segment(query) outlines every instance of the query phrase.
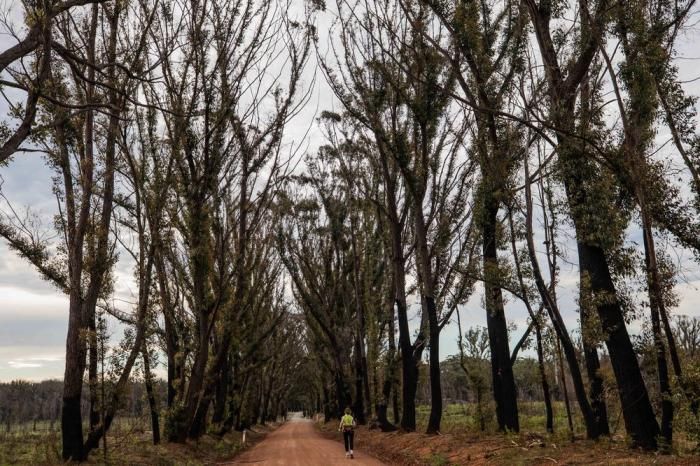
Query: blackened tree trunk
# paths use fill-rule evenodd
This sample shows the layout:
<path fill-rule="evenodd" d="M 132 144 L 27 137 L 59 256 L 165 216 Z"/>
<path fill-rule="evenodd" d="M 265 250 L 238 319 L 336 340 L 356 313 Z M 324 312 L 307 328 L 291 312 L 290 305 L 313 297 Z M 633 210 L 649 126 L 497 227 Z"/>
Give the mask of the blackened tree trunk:
<path fill-rule="evenodd" d="M 174 427 L 170 433 L 169 437 L 169 441 L 180 443 L 184 443 L 188 436 L 198 410 L 200 398 L 202 393 L 209 350 L 209 323 L 208 314 L 204 308 L 200 307 L 200 313 L 197 317 L 197 324 L 198 344 L 186 396 L 185 395 L 182 417 L 183 422 Z M 204 276 L 199 276 L 195 281 L 205 280 Z M 205 411 L 204 407 L 201 408 L 202 414 Z"/>
<path fill-rule="evenodd" d="M 275 380 L 276 370 L 277 361 L 273 361 L 272 365 L 268 372 L 268 376 L 267 383 L 265 387 L 264 398 L 260 423 L 265 424 L 268 420 L 270 416 L 270 407 L 272 402 L 273 394 L 273 389 Z"/>
<path fill-rule="evenodd" d="M 147 346 L 145 343 L 142 353 L 144 368 L 144 379 L 150 411 L 153 444 L 157 446 L 160 442 L 160 434 L 159 411 L 153 384 L 153 379 L 150 364 L 150 358 L 148 352 Z"/>
<path fill-rule="evenodd" d="M 240 371 L 240 362 L 237 357 L 233 356 L 233 382 L 229 385 L 228 402 L 228 412 L 220 433 L 221 436 L 231 431 L 232 429 L 237 428 L 242 401 L 242 395 L 245 391 L 248 381 L 248 374 L 243 375 Z"/>
<path fill-rule="evenodd" d="M 661 436 L 663 440 L 661 446 L 661 452 L 670 453 L 672 446 L 674 409 L 672 399 L 665 348 L 661 325 L 660 310 L 665 308 L 664 300 L 656 257 L 655 243 L 651 221 L 646 212 L 646 204 L 644 200 L 644 194 L 640 192 L 638 197 L 640 201 L 645 255 L 645 263 L 647 275 L 647 283 L 650 305 L 653 340 L 656 354 L 662 414 L 661 421 Z"/>
<path fill-rule="evenodd" d="M 396 197 L 396 188 L 397 178 L 395 172 L 390 171 L 389 167 L 390 161 L 388 155 L 381 157 L 382 172 L 387 188 L 387 208 L 391 249 L 392 273 L 392 280 L 394 287 L 394 301 L 398 321 L 399 341 L 399 346 L 401 353 L 402 375 L 402 400 L 400 426 L 402 430 L 409 432 L 416 431 L 416 412 L 415 399 L 418 385 L 419 365 L 425 343 L 424 326 L 422 321 L 415 343 L 411 343 L 411 336 L 408 323 L 406 292 L 406 259 L 404 251 L 402 237 L 404 222 L 399 215 L 398 204 Z"/>
<path fill-rule="evenodd" d="M 497 222 L 498 205 L 495 199 L 484 198 L 482 228 L 483 244 L 483 265 L 485 277 L 485 298 L 491 360 L 493 391 L 496 407 L 496 413 L 499 430 L 519 432 L 519 423 L 516 390 L 510 357 L 507 326 L 501 288 L 494 282 L 493 278 L 489 278 L 490 274 L 497 275 L 498 265 L 496 232 Z"/>
<path fill-rule="evenodd" d="M 336 358 L 336 364 L 334 377 L 336 398 L 336 405 L 333 414 L 333 418 L 338 419 L 342 417 L 345 408 L 353 406 L 350 388 L 346 383 L 345 376 L 343 372 L 343 367 L 340 362 L 340 358 L 339 354 Z M 359 396 L 362 396 L 360 392 Z"/>
<path fill-rule="evenodd" d="M 549 117 L 551 123 L 557 132 L 557 143 L 567 199 L 575 228 L 579 254 L 579 268 L 589 277 L 592 294 L 605 299 L 597 299 L 596 309 L 603 331 L 618 387 L 626 428 L 634 446 L 652 450 L 656 448 L 659 429 L 628 332 L 604 249 L 594 241 L 595 232 L 587 228 L 586 216 L 581 214 L 588 202 L 588 188 L 585 183 L 575 183 L 586 161 L 585 153 L 578 149 L 578 141 L 571 134 L 576 134 L 575 117 L 575 101 L 576 91 L 586 74 L 600 45 L 594 34 L 590 34 L 577 44 L 578 50 L 565 69 L 560 66 L 551 32 L 552 9 L 529 0 L 525 5 L 529 12 L 542 59 L 545 66 L 550 100 Z M 602 31 L 608 22 L 607 2 L 598 2 L 595 13 L 583 12 L 592 31 Z"/>
<path fill-rule="evenodd" d="M 387 301 L 387 323 L 388 349 L 386 353 L 386 357 L 384 379 L 382 386 L 382 399 L 376 403 L 377 416 L 383 431 L 395 430 L 395 428 L 389 421 L 387 415 L 388 407 L 392 402 L 392 408 L 394 412 L 394 420 L 396 424 L 400 421 L 397 391 L 398 390 L 397 377 L 397 367 L 394 314 L 395 315 L 393 294 L 395 289 L 395 279 L 392 274 L 390 294 Z"/>
<path fill-rule="evenodd" d="M 584 335 L 582 342 L 587 374 L 590 388 L 589 393 L 590 403 L 597 431 L 601 435 L 610 435 L 607 411 L 607 407 L 604 396 L 604 382 L 600 370 L 600 363 L 597 349 Z M 581 306 L 580 311 L 581 327 L 585 329 L 589 325 L 590 319 L 586 306 Z"/>
<path fill-rule="evenodd" d="M 597 306 L 599 316 L 606 338 L 605 342 L 609 352 L 618 387 L 626 429 L 634 445 L 645 449 L 654 450 L 657 446 L 656 438 L 659 433 L 659 429 L 640 370 L 637 358 L 626 327 L 622 310 L 618 301 L 604 302 Z M 579 259 L 582 269 L 588 272 L 592 289 L 597 295 L 616 296 L 616 292 L 604 253 L 601 248 L 579 242 Z"/>
<path fill-rule="evenodd" d="M 405 292 L 405 261 L 400 240 L 401 232 L 392 232 L 393 240 L 393 271 L 396 278 L 395 298 L 396 312 L 398 317 L 399 337 L 399 345 L 401 352 L 402 376 L 402 400 L 400 426 L 402 430 L 409 432 L 416 431 L 416 410 L 415 399 L 417 390 L 419 373 L 419 364 L 424 346 L 422 328 L 416 339 L 415 345 L 411 343 L 411 336 L 408 323 L 407 306 Z"/>
<path fill-rule="evenodd" d="M 364 298 L 361 285 L 360 270 L 361 264 L 356 235 L 356 220 L 354 216 L 351 219 L 351 238 L 353 262 L 353 282 L 355 305 L 357 316 L 357 335 L 355 341 L 356 363 L 356 379 L 359 383 L 356 388 L 356 406 L 355 413 L 359 424 L 366 424 L 368 416 L 371 416 L 371 398 L 369 386 L 369 378 L 365 347 L 366 335 L 366 324 Z"/>
<path fill-rule="evenodd" d="M 367 422 L 365 411 L 364 382 L 364 376 L 362 364 L 360 347 L 362 343 L 360 341 L 359 336 L 356 336 L 355 341 L 354 360 L 355 358 L 355 402 L 353 411 L 357 420 L 358 424 L 366 424 Z"/>
<path fill-rule="evenodd" d="M 550 291 L 546 285 L 539 264 L 534 242 L 533 219 L 533 206 L 529 170 L 529 164 L 526 160 L 524 168 L 526 178 L 525 189 L 526 215 L 526 240 L 533 276 L 544 306 L 551 320 L 559 341 L 564 351 L 571 375 L 578 403 L 585 421 L 588 438 L 595 439 L 601 434 L 597 428 L 597 424 L 588 400 L 575 349 L 556 302 L 553 287 Z M 556 268 L 552 260 L 550 263 L 550 269 L 552 273 L 552 287 L 554 286 L 555 278 L 554 272 Z M 557 251 L 552 249 L 551 253 L 555 256 Z M 553 240 L 552 236 L 548 235 L 548 240 Z M 548 253 L 551 251 L 548 245 Z"/>
<path fill-rule="evenodd" d="M 76 288 L 76 292 L 71 294 L 70 300 L 68 334 L 67 338 L 62 410 L 61 415 L 62 453 L 64 461 L 84 461 L 81 407 L 82 381 L 85 365 L 85 349 L 80 337 L 82 325 L 82 307 L 80 297 L 78 296 L 80 288 Z"/>
<path fill-rule="evenodd" d="M 227 395 L 231 381 L 231 370 L 230 359 L 228 356 L 224 365 L 221 370 L 219 377 L 219 381 L 216 385 L 216 390 L 214 402 L 214 411 L 212 417 L 212 423 L 220 426 L 225 419 L 226 401 Z"/>
<path fill-rule="evenodd" d="M 542 341 L 541 328 L 539 322 L 535 327 L 538 363 L 538 364 L 543 392 L 546 414 L 546 428 L 547 432 L 552 433 L 554 432 L 553 423 L 553 411 L 550 392 L 545 369 L 544 356 Z"/>
<path fill-rule="evenodd" d="M 188 437 L 192 439 L 198 439 L 205 433 L 206 427 L 206 420 L 209 408 L 211 404 L 211 397 L 203 397 L 198 406 L 189 428 Z"/>
<path fill-rule="evenodd" d="M 426 433 L 431 434 L 439 433 L 442 415 L 442 397 L 440 368 L 439 351 L 440 327 L 438 321 L 437 310 L 434 298 L 426 295 L 424 304 L 428 314 L 429 330 L 429 348 L 431 403 L 431 409 Z"/>
<path fill-rule="evenodd" d="M 330 391 L 324 383 L 323 388 L 323 406 L 324 420 L 327 422 L 332 419 L 332 414 L 333 412 L 330 397 Z"/>
<path fill-rule="evenodd" d="M 96 314 L 93 308 L 92 315 L 88 316 L 88 342 L 89 347 L 88 358 L 88 382 L 90 403 L 89 422 L 89 428 L 91 432 L 99 425 L 101 412 L 98 391 L 98 338 L 96 328 Z"/>

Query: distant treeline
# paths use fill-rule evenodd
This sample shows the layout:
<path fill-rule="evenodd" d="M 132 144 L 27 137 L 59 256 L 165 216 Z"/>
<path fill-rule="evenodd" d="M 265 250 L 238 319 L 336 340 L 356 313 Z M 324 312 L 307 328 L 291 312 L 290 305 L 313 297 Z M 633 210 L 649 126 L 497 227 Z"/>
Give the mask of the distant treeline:
<path fill-rule="evenodd" d="M 63 384 L 62 380 L 46 380 L 39 382 L 17 380 L 7 383 L 0 383 L 0 425 L 3 431 L 59 429 L 60 423 Z M 463 403 L 477 403 L 479 396 L 460 366 L 457 355 L 446 359 L 442 366 L 444 381 L 444 397 L 448 402 Z M 514 365 L 514 372 L 521 399 L 525 401 L 543 401 L 543 395 L 536 372 L 537 368 L 537 360 L 526 357 L 518 359 Z M 131 418 L 143 418 L 149 415 L 149 403 L 147 390 L 144 381 L 135 380 L 129 383 L 122 398 L 123 402 L 120 408 L 120 415 Z M 419 405 L 430 405 L 430 388 L 426 364 L 425 370 L 421 371 L 416 400 Z M 167 381 L 160 379 L 153 379 L 154 396 L 160 412 L 167 408 Z M 484 379 L 484 391 L 490 387 L 488 374 L 489 366 L 487 358 L 471 362 L 475 372 L 471 377 L 478 375 Z M 84 391 L 81 403 L 84 423 L 89 421 L 90 403 L 89 392 Z M 554 399 L 563 400 L 560 382 L 554 390 Z M 561 382 L 561 375 L 556 375 L 557 381 Z M 552 371 L 556 373 L 556 368 L 552 365 Z"/>
<path fill-rule="evenodd" d="M 51 430 L 60 428 L 63 385 L 62 380 L 46 380 L 39 382 L 17 380 L 7 383 L 0 383 L 0 429 L 5 432 L 12 432 L 16 430 Z M 123 415 L 129 417 L 142 417 L 148 414 L 149 408 L 145 384 L 141 381 L 133 381 L 127 385 L 120 411 Z M 165 381 L 158 379 L 153 381 L 155 396 L 161 409 L 165 408 L 165 403 L 167 388 Z M 88 422 L 90 401 L 88 392 L 83 392 L 81 403 L 84 422 Z"/>

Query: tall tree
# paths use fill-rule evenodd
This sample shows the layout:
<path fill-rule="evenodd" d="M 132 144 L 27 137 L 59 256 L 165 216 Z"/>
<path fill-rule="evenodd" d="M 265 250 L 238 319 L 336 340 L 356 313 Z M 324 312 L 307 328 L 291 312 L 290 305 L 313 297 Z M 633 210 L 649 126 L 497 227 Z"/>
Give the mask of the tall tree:
<path fill-rule="evenodd" d="M 526 17 L 520 2 L 508 1 L 493 6 L 487 2 L 457 2 L 453 5 L 427 0 L 425 2 L 435 14 L 449 37 L 449 42 L 440 44 L 440 36 L 427 38 L 451 66 L 462 94 L 461 101 L 474 111 L 475 130 L 472 135 L 474 143 L 473 156 L 478 162 L 481 174 L 477 214 L 481 231 L 483 272 L 486 315 L 491 355 L 493 391 L 499 430 L 519 431 L 519 424 L 516 391 L 510 358 L 509 341 L 502 291 L 500 284 L 502 274 L 499 268 L 498 247 L 499 211 L 506 200 L 509 180 L 512 175 L 518 151 L 513 126 L 499 120 L 494 112 L 508 107 L 512 90 L 523 64 L 522 56 L 525 36 Z M 412 23 L 424 20 L 418 17 Z"/>
<path fill-rule="evenodd" d="M 565 67 L 559 63 L 563 60 L 552 36 L 552 18 L 563 13 L 553 8 L 552 2 L 528 0 L 526 4 L 534 30 L 547 82 L 547 94 L 549 98 L 548 117 L 556 135 L 559 168 L 564 184 L 571 214 L 576 232 L 579 261 L 582 279 L 582 289 L 592 293 L 586 298 L 593 299 L 615 374 L 627 431 L 635 445 L 647 449 L 656 449 L 657 443 L 658 425 L 629 335 L 606 253 L 605 237 L 617 236 L 603 233 L 602 229 L 615 225 L 613 218 L 605 218 L 598 204 L 595 216 L 590 216 L 589 209 L 597 204 L 592 201 L 597 194 L 593 184 L 595 167 L 578 143 L 576 121 L 576 91 L 584 78 L 599 47 L 599 42 L 581 26 L 584 20 L 588 27 L 602 31 L 608 22 L 608 1 L 602 0 L 594 3 L 580 1 L 578 18 L 579 38 L 572 56 L 567 58 Z M 602 199 L 602 207 L 612 213 L 611 201 Z"/>

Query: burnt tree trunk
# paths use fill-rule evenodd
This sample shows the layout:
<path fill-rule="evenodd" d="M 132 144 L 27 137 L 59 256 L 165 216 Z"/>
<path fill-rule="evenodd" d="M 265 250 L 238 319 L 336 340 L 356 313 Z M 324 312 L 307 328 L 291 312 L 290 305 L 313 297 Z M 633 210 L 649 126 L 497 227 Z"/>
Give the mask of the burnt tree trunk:
<path fill-rule="evenodd" d="M 399 422 L 397 388 L 397 375 L 395 330 L 394 315 L 394 303 L 393 294 L 389 296 L 387 304 L 387 323 L 388 349 L 386 355 L 386 359 L 384 379 L 382 386 L 382 399 L 376 403 L 377 418 L 379 421 L 383 431 L 393 430 L 397 429 L 388 421 L 387 412 L 389 404 L 393 402 L 394 418 L 395 423 Z M 395 280 L 392 274 L 392 293 L 395 288 Z"/>
<path fill-rule="evenodd" d="M 663 440 L 661 447 L 662 452 L 669 453 L 672 447 L 674 409 L 672 399 L 665 348 L 661 325 L 660 311 L 665 309 L 664 301 L 656 258 L 655 243 L 651 223 L 647 214 L 643 194 L 639 195 L 642 214 L 643 234 L 648 291 L 650 302 L 653 340 L 656 354 L 662 414 L 661 423 L 661 436 Z"/>
<path fill-rule="evenodd" d="M 440 328 L 438 320 L 436 304 L 432 296 L 424 297 L 425 307 L 428 313 L 429 327 L 429 345 L 430 377 L 431 399 L 431 409 L 426 433 L 430 434 L 439 433 L 442 415 L 442 405 L 441 376 L 440 371 L 439 348 Z"/>
<path fill-rule="evenodd" d="M 519 426 L 517 396 L 510 356 L 507 325 L 501 288 L 495 283 L 491 283 L 488 277 L 489 273 L 496 273 L 498 265 L 496 229 L 497 225 L 498 204 L 494 198 L 484 199 L 482 226 L 483 244 L 483 266 L 486 277 L 485 284 L 485 297 L 492 375 L 493 393 L 496 404 L 496 414 L 499 430 L 519 432 Z"/>
<path fill-rule="evenodd" d="M 582 41 L 579 52 L 575 58 L 576 66 L 571 74 L 565 77 L 559 64 L 551 32 L 551 9 L 540 6 L 535 2 L 526 2 L 539 47 L 541 57 L 547 71 L 548 91 L 550 100 L 549 117 L 552 124 L 557 130 L 558 151 L 568 204 L 575 228 L 579 254 L 579 268 L 590 278 L 591 290 L 595 296 L 606 297 L 596 304 L 596 309 L 603 331 L 618 387 L 626 428 L 634 446 L 651 450 L 656 449 L 659 429 L 626 326 L 622 309 L 619 302 L 607 259 L 601 246 L 592 240 L 597 232 L 587 228 L 585 211 L 589 189 L 585 183 L 577 183 L 587 156 L 578 149 L 578 140 L 571 135 L 576 133 L 576 91 L 585 76 L 599 46 L 596 37 L 587 37 Z M 607 8 L 597 8 L 590 27 L 601 31 L 608 19 Z"/>
<path fill-rule="evenodd" d="M 390 216 L 395 217 L 391 222 L 392 248 L 392 260 L 394 276 L 396 280 L 394 294 L 399 331 L 399 347 L 401 351 L 402 379 L 401 430 L 412 432 L 416 430 L 416 412 L 415 399 L 417 390 L 419 371 L 418 367 L 424 346 L 424 337 L 421 328 L 414 344 L 412 344 L 408 321 L 405 285 L 406 272 L 405 267 L 405 259 L 401 239 L 401 228 L 397 215 L 392 215 L 390 210 Z M 396 209 L 392 212 L 396 214 Z"/>
<path fill-rule="evenodd" d="M 88 317 L 88 343 L 89 347 L 88 358 L 88 382 L 90 403 L 89 422 L 89 430 L 92 431 L 99 425 L 101 420 L 100 409 L 100 404 L 98 394 L 98 351 L 97 344 L 96 315 L 94 308 Z"/>
<path fill-rule="evenodd" d="M 646 449 L 656 449 L 657 443 L 656 438 L 659 433 L 659 429 L 641 373 L 636 355 L 629 336 L 619 302 L 615 298 L 614 302 L 604 302 L 597 305 L 599 317 L 606 337 L 606 342 L 618 387 L 626 429 L 633 441 L 633 445 Z M 609 296 L 616 296 L 616 291 L 603 250 L 598 247 L 579 243 L 579 257 L 582 270 L 588 272 L 592 289 L 596 294 L 605 294 Z"/>
<path fill-rule="evenodd" d="M 589 394 L 591 407 L 597 430 L 600 435 L 610 435 L 607 408 L 604 397 L 604 384 L 603 379 L 600 373 L 600 363 L 597 348 L 589 342 L 585 336 L 582 339 L 585 364 L 590 387 Z M 581 320 L 581 327 L 585 328 L 589 320 L 585 306 L 581 306 L 580 316 Z"/>
<path fill-rule="evenodd" d="M 358 423 L 363 425 L 367 423 L 365 409 L 364 386 L 364 376 L 362 364 L 360 347 L 362 344 L 358 335 L 355 339 L 354 351 L 355 365 L 355 402 L 353 410 Z"/>
<path fill-rule="evenodd" d="M 546 374 L 542 341 L 541 328 L 539 322 L 535 326 L 535 330 L 537 350 L 538 364 L 540 375 L 546 412 L 546 428 L 547 432 L 552 433 L 554 432 L 553 423 L 553 411 L 550 392 Z"/>
<path fill-rule="evenodd" d="M 229 388 L 231 373 L 231 367 L 229 363 L 229 359 L 227 356 L 225 365 L 221 368 L 219 383 L 216 384 L 216 390 L 214 402 L 214 410 L 212 418 L 212 423 L 219 425 L 225 420 L 226 399 Z"/>
<path fill-rule="evenodd" d="M 82 303 L 78 295 L 80 288 L 76 288 L 71 294 L 70 300 L 68 332 L 67 339 L 63 394 L 63 402 L 61 414 L 62 454 L 64 461 L 84 461 L 81 407 L 82 385 L 85 363 L 85 349 L 80 337 L 82 326 Z"/>
<path fill-rule="evenodd" d="M 152 436 L 153 444 L 157 446 L 160 442 L 160 435 L 159 412 L 153 385 L 153 380 L 150 365 L 150 360 L 146 346 L 144 343 L 144 348 L 142 353 L 144 368 L 144 377 L 151 418 Z"/>

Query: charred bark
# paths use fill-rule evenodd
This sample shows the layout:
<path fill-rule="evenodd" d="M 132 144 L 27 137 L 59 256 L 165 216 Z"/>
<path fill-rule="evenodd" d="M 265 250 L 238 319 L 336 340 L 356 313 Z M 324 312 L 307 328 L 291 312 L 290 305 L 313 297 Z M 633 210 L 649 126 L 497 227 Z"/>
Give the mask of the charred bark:
<path fill-rule="evenodd" d="M 499 430 L 518 432 L 519 428 L 517 397 L 508 344 L 508 333 L 501 288 L 488 277 L 488 273 L 496 273 L 498 266 L 496 230 L 498 207 L 495 199 L 484 199 L 482 228 L 483 242 L 483 265 L 486 276 L 485 283 L 485 298 L 491 362 L 493 393 L 496 404 L 496 413 Z"/>

